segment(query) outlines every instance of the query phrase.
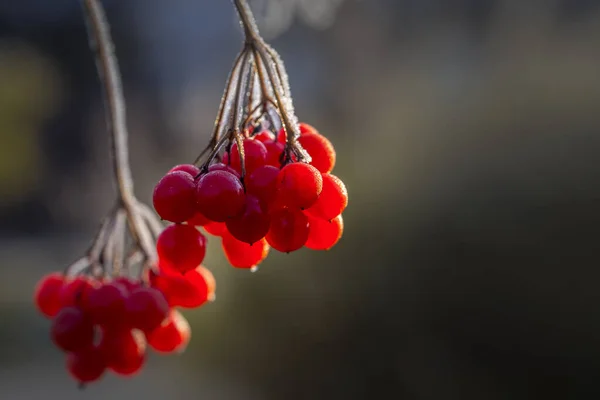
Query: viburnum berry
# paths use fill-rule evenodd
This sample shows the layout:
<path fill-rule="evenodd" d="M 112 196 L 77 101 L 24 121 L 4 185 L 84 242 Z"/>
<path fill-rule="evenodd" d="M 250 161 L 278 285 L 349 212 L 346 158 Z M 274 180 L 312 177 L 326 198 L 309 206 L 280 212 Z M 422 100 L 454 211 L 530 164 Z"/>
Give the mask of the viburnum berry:
<path fill-rule="evenodd" d="M 111 282 L 100 286 L 91 291 L 88 297 L 88 302 L 86 310 L 94 323 L 109 327 L 120 326 L 126 322 L 125 304 L 128 293 L 124 286 L 118 283 Z"/>
<path fill-rule="evenodd" d="M 313 250 L 328 250 L 334 246 L 340 239 L 343 233 L 343 220 L 341 215 L 339 215 L 330 221 L 309 216 L 308 218 L 310 227 L 308 239 L 305 244 L 306 247 Z"/>
<path fill-rule="evenodd" d="M 270 216 L 261 206 L 260 201 L 257 197 L 250 195 L 246 195 L 246 206 L 243 214 L 234 218 L 227 220 L 226 226 L 231 235 L 240 241 L 252 244 L 265 237 L 269 229 L 270 223 Z"/>
<path fill-rule="evenodd" d="M 56 346 L 65 351 L 70 352 L 77 351 L 88 347 L 92 345 L 94 340 L 94 326 L 90 318 L 86 315 L 84 311 L 76 307 L 66 307 L 61 309 L 52 322 L 51 331 L 51 337 Z"/>
<path fill-rule="evenodd" d="M 253 195 L 260 199 L 263 205 L 269 205 L 274 201 L 277 189 L 277 180 L 280 170 L 273 166 L 267 164 L 256 169 L 246 180 L 246 188 L 248 193 Z"/>
<path fill-rule="evenodd" d="M 238 177 L 226 171 L 217 170 L 209 172 L 201 177 L 196 188 L 196 200 L 199 213 L 200 212 L 212 221 L 223 222 L 229 218 L 237 215 L 242 212 L 245 204 L 245 196 L 244 189 Z"/>
<path fill-rule="evenodd" d="M 326 220 L 330 220 L 341 214 L 346 208 L 348 201 L 348 197 L 347 190 L 343 182 L 337 176 L 330 174 L 322 174 L 323 186 L 322 192 L 317 200 L 310 208 L 306 209 L 306 213 L 314 217 Z"/>
<path fill-rule="evenodd" d="M 297 209 L 287 209 L 283 208 L 276 211 L 271 214 L 271 224 L 266 239 L 270 246 L 279 251 L 288 253 L 299 249 L 305 245 L 309 235 L 309 224 L 308 219 L 302 211 Z"/>
<path fill-rule="evenodd" d="M 299 122 L 299 127 L 300 135 L 314 133 L 319 133 L 316 128 L 313 127 L 313 126 L 306 123 L 301 122 L 300 124 Z M 277 135 L 277 140 L 281 143 L 286 143 L 286 135 L 284 130 L 282 126 Z"/>
<path fill-rule="evenodd" d="M 161 267 L 169 267 L 179 272 L 184 273 L 195 268 L 203 262 L 206 251 L 206 237 L 194 227 L 187 225 L 175 224 L 168 227 L 162 231 L 157 240 L 156 247 Z"/>
<path fill-rule="evenodd" d="M 266 240 L 264 238 L 256 242 L 251 245 L 247 243 L 238 240 L 228 233 L 222 237 L 222 245 L 226 258 L 233 267 L 248 269 L 253 268 L 260 264 L 268 255 L 270 247 Z"/>
<path fill-rule="evenodd" d="M 267 131 L 263 131 L 256 135 L 254 139 L 263 143 L 267 151 L 266 159 L 264 164 L 274 166 L 278 168 L 281 166 L 281 160 L 282 154 L 285 148 L 284 143 L 280 142 L 275 138 L 273 134 Z"/>
<path fill-rule="evenodd" d="M 212 222 L 201 213 L 200 212 L 196 212 L 193 217 L 189 219 L 186 223 L 187 224 L 191 226 L 202 227 Z"/>
<path fill-rule="evenodd" d="M 125 276 L 122 276 L 118 277 L 113 280 L 113 284 L 119 285 L 124 289 L 126 293 L 129 293 L 136 289 L 140 287 L 140 282 Z"/>
<path fill-rule="evenodd" d="M 218 236 L 218 237 L 222 236 L 227 232 L 227 228 L 225 223 L 223 222 L 211 222 L 203 226 L 204 230 L 208 233 L 214 236 Z"/>
<path fill-rule="evenodd" d="M 162 219 L 168 221 L 176 223 L 181 223 L 193 217 L 196 212 L 195 193 L 196 186 L 194 179 L 189 173 L 182 171 L 169 172 L 159 181 L 154 190 L 153 195 L 153 204 L 156 211 Z"/>
<path fill-rule="evenodd" d="M 280 171 L 277 180 L 277 195 L 282 203 L 291 208 L 296 208 L 305 209 L 313 205 L 318 198 L 322 190 L 322 176 L 316 168 L 308 164 L 296 162 L 284 166 Z"/>
<path fill-rule="evenodd" d="M 158 352 L 163 353 L 167 353 L 182 352 L 187 346 L 191 337 L 191 328 L 186 318 L 176 310 L 171 310 L 171 312 L 167 319 L 157 328 L 148 334 L 147 335 L 148 345 Z"/>
<path fill-rule="evenodd" d="M 99 380 L 106 370 L 106 365 L 104 357 L 98 346 L 91 346 L 75 352 L 70 352 L 67 356 L 66 363 L 68 371 L 75 380 L 81 383 L 90 383 Z"/>
<path fill-rule="evenodd" d="M 257 168 L 265 164 L 267 156 L 267 150 L 265 146 L 262 142 L 252 139 L 244 139 L 243 141 L 245 168 L 246 174 L 250 174 Z M 241 159 L 238 150 L 237 143 L 234 143 L 228 156 L 228 160 L 233 169 L 241 173 Z M 227 159 L 223 159 L 225 163 L 227 163 Z"/>
<path fill-rule="evenodd" d="M 182 274 L 174 272 L 168 269 L 162 269 L 157 273 L 150 272 L 150 279 L 151 285 L 163 293 L 170 307 L 179 306 L 185 308 L 195 308 L 200 306 L 208 300 L 208 286 L 202 275 L 196 272 L 196 270 L 191 270 L 182 275 Z"/>
<path fill-rule="evenodd" d="M 201 275 L 206 283 L 207 287 L 208 299 L 213 302 L 216 290 L 216 280 L 214 276 L 210 270 L 201 265 L 196 268 L 196 272 Z"/>
<path fill-rule="evenodd" d="M 126 301 L 126 313 L 128 318 L 128 322 L 131 326 L 144 332 L 150 332 L 159 326 L 169 314 L 170 309 L 167 301 L 163 293 L 154 288 L 146 287 L 139 287 L 131 292 Z"/>
<path fill-rule="evenodd" d="M 65 281 L 59 293 L 60 302 L 62 307 L 77 306 L 87 310 L 87 304 L 89 295 L 94 288 L 94 283 L 88 276 L 78 276 L 76 277 Z"/>
<path fill-rule="evenodd" d="M 41 313 L 47 317 L 54 317 L 59 312 L 62 307 L 60 296 L 61 290 L 64 284 L 64 276 L 59 273 L 50 273 L 41 278 L 37 284 L 34 293 L 34 301 L 36 306 Z"/>
<path fill-rule="evenodd" d="M 170 170 L 169 169 L 169 173 L 179 171 L 185 172 L 189 174 L 194 178 L 196 178 L 200 173 L 200 169 L 196 166 L 192 164 L 182 164 L 174 167 Z"/>
<path fill-rule="evenodd" d="M 329 140 L 324 136 L 317 133 L 306 132 L 300 135 L 298 141 L 302 147 L 306 150 L 311 157 L 310 165 L 314 166 L 318 170 L 322 173 L 328 173 L 332 171 L 335 165 L 336 157 L 335 149 Z"/>
<path fill-rule="evenodd" d="M 215 163 L 211 165 L 210 165 L 208 169 L 209 172 L 220 170 L 232 173 L 234 175 L 239 178 L 240 176 L 239 172 L 235 170 L 232 166 L 224 164 L 225 163 Z"/>
<path fill-rule="evenodd" d="M 119 375 L 126 376 L 130 376 L 140 371 L 145 361 L 146 342 L 144 336 L 137 331 L 129 329 L 104 329 L 98 346 L 104 355 L 107 367 Z"/>

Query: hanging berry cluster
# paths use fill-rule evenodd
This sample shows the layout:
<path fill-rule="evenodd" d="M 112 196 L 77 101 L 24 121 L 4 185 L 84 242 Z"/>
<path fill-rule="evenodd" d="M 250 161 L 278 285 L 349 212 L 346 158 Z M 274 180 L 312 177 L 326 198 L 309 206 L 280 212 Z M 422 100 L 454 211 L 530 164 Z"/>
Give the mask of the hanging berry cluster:
<path fill-rule="evenodd" d="M 305 247 L 315 250 L 327 250 L 334 246 L 343 234 L 342 213 L 347 205 L 348 197 L 344 183 L 332 173 L 336 159 L 336 153 L 330 141 L 310 125 L 298 122 L 294 112 L 285 68 L 277 53 L 260 37 L 246 4 L 236 1 L 245 32 L 245 43 L 235 62 L 225 90 L 210 143 L 194 163 L 175 166 L 156 184 L 152 202 L 161 219 L 174 223 L 172 229 L 191 236 L 190 226 L 201 227 L 208 233 L 221 238 L 222 248 L 230 264 L 238 268 L 256 268 L 267 256 L 271 248 L 281 252 L 289 253 Z M 183 263 L 201 253 L 188 246 L 188 240 L 173 241 L 172 253 L 163 255 L 159 250 L 159 265 Z"/>
<path fill-rule="evenodd" d="M 216 282 L 212 274 L 203 264 L 207 241 L 199 227 L 209 234 L 220 237 L 225 255 L 233 267 L 254 269 L 267 257 L 270 248 L 288 253 L 305 247 L 316 250 L 328 250 L 338 242 L 343 232 L 342 214 L 349 199 L 343 182 L 332 173 L 336 159 L 332 143 L 310 125 L 299 123 L 294 113 L 287 77 L 283 64 L 276 52 L 260 37 L 251 12 L 245 0 L 233 0 L 245 31 L 245 42 L 228 80 L 209 145 L 193 163 L 175 166 L 156 185 L 153 196 L 154 208 L 161 218 L 173 223 L 165 229 L 152 210 L 135 197 L 129 162 L 125 108 L 119 71 L 107 22 L 99 0 L 82 0 L 91 43 L 104 89 L 117 194 L 115 205 L 104 220 L 88 251 L 78 260 L 61 272 L 50 273 L 42 278 L 35 287 L 34 302 L 40 313 L 51 320 L 50 336 L 54 344 L 65 353 L 67 371 L 81 386 L 98 380 L 108 371 L 123 376 L 131 376 L 142 370 L 148 349 L 165 354 L 182 352 L 190 340 L 191 328 L 179 309 L 195 309 L 215 299 Z"/>

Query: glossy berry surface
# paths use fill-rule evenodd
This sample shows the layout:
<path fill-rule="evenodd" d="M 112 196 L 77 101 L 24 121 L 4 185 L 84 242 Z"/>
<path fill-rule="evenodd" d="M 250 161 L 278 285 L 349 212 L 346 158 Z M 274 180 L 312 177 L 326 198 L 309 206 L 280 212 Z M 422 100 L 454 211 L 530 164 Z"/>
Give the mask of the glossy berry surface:
<path fill-rule="evenodd" d="M 343 233 L 343 220 L 341 214 L 330 221 L 308 216 L 310 228 L 308 238 L 305 244 L 306 247 L 313 250 L 328 250 L 334 246 L 340 239 Z"/>
<path fill-rule="evenodd" d="M 265 164 L 267 156 L 267 150 L 265 146 L 262 142 L 252 139 L 244 139 L 243 142 L 245 166 L 246 175 L 250 174 L 257 168 Z M 229 161 L 232 168 L 240 173 L 241 173 L 241 159 L 238 150 L 237 143 L 234 143 L 229 154 Z"/>
<path fill-rule="evenodd" d="M 250 195 L 246 195 L 246 204 L 244 212 L 239 216 L 227 220 L 226 226 L 230 234 L 237 239 L 248 244 L 253 244 L 266 236 L 270 226 L 270 216 L 261 205 L 260 201 L 257 197 Z"/>
<path fill-rule="evenodd" d="M 299 249 L 304 246 L 308 238 L 309 232 L 309 224 L 308 219 L 302 211 L 295 209 L 281 209 L 271 214 L 271 222 L 270 229 L 266 237 L 266 239 L 270 246 L 279 251 L 288 253 Z"/>
<path fill-rule="evenodd" d="M 196 190 L 196 200 L 198 211 L 211 220 L 217 222 L 224 222 L 229 218 L 234 217 L 243 211 L 245 203 L 245 196 L 244 189 L 239 179 L 234 175 L 225 171 L 218 171 L 210 172 L 202 176 L 198 182 Z"/>
<path fill-rule="evenodd" d="M 273 202 L 275 198 L 277 189 L 277 180 L 280 170 L 274 166 L 266 165 L 256 169 L 247 179 L 246 184 L 247 192 L 257 197 L 265 206 Z"/>
<path fill-rule="evenodd" d="M 191 338 L 191 329 L 187 319 L 176 310 L 172 310 L 170 314 L 163 324 L 148 335 L 147 334 L 148 345 L 158 352 L 163 353 L 170 353 L 179 352 L 184 351 Z"/>
<path fill-rule="evenodd" d="M 316 168 L 310 165 L 303 163 L 291 163 L 282 168 L 279 173 L 277 179 L 277 196 L 281 199 L 282 203 L 291 208 L 297 208 L 304 209 L 313 205 L 318 198 L 322 190 L 322 176 Z"/>
<path fill-rule="evenodd" d="M 101 286 L 93 290 L 88 297 L 88 304 L 86 310 L 94 323 L 106 326 L 119 326 L 125 322 L 126 317 L 125 302 L 128 295 L 127 291 L 123 285 L 113 282 Z"/>
<path fill-rule="evenodd" d="M 132 327 L 145 332 L 150 332 L 155 329 L 166 319 L 169 314 L 170 308 L 168 303 L 162 292 L 154 288 L 144 287 L 139 287 L 130 293 L 126 301 L 126 313 L 128 317 L 128 322 Z"/>
<path fill-rule="evenodd" d="M 328 173 L 332 171 L 335 165 L 336 159 L 336 153 L 332 144 L 326 137 L 317 133 L 303 133 L 298 139 L 300 144 L 310 155 L 312 159 L 310 163 L 313 166 L 322 173 Z"/>
<path fill-rule="evenodd" d="M 168 221 L 176 223 L 181 223 L 193 217 L 196 212 L 195 195 L 196 186 L 193 178 L 189 173 L 182 171 L 175 171 L 167 174 L 159 181 L 154 190 L 153 195 L 153 204 L 156 211 L 162 219 Z"/>
<path fill-rule="evenodd" d="M 193 269 L 200 265 L 204 259 L 206 252 L 206 237 L 194 227 L 187 225 L 175 224 L 169 226 L 159 235 L 156 245 L 160 265 L 164 267 L 168 267 L 183 273 Z"/>
<path fill-rule="evenodd" d="M 120 329 L 112 330 L 108 329 L 103 331 L 99 346 L 104 356 L 107 367 L 119 375 L 130 376 L 139 372 L 146 360 L 146 342 L 144 336 L 138 332 L 127 329 Z"/>
<path fill-rule="evenodd" d="M 225 256 L 231 265 L 236 268 L 249 269 L 258 265 L 265 260 L 268 255 L 270 247 L 266 240 L 262 239 L 256 242 L 251 245 L 247 243 L 238 240 L 229 234 L 223 236 L 222 245 Z"/>
<path fill-rule="evenodd" d="M 193 177 L 191 178 L 196 178 L 200 173 L 200 169 L 196 166 L 192 164 L 182 164 L 174 167 L 170 170 L 169 169 L 169 173 L 171 172 L 180 171 L 185 172 L 191 175 Z"/>
<path fill-rule="evenodd" d="M 56 346 L 65 351 L 71 352 L 80 350 L 92 345 L 94 338 L 94 326 L 92 322 L 88 317 L 81 309 L 74 307 L 65 307 L 56 316 L 52 322 L 51 331 L 51 337 Z"/>
<path fill-rule="evenodd" d="M 328 220 L 335 218 L 343 212 L 347 206 L 348 202 L 348 196 L 346 188 L 343 182 L 337 177 L 331 174 L 322 174 L 323 186 L 322 191 L 317 200 L 311 207 L 306 210 L 307 214 L 317 218 Z"/>

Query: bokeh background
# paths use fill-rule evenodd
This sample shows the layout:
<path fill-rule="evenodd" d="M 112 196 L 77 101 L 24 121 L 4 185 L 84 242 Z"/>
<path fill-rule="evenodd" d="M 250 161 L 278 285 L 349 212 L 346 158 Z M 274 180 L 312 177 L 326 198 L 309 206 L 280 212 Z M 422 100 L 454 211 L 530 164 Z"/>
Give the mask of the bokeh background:
<path fill-rule="evenodd" d="M 77 1 L 1 0 L 0 7 L 0 399 L 273 399 L 593 399 L 600 394 L 600 4 L 593 0 L 266 0 L 254 2 L 263 30 L 286 61 L 298 115 L 328 136 L 339 151 L 336 172 L 347 184 L 350 194 L 344 239 L 330 252 L 301 251 L 292 255 L 272 254 L 256 274 L 231 269 L 213 239 L 206 263 L 218 278 L 217 302 L 187 314 L 194 332 L 188 352 L 176 357 L 151 356 L 144 373 L 130 381 L 109 377 L 80 393 L 65 372 L 63 356 L 50 344 L 47 322 L 31 306 L 32 287 L 42 274 L 63 268 L 83 252 L 114 197 L 99 84 Z M 208 140 L 226 77 L 242 39 L 230 1 L 105 0 L 125 83 L 136 194 L 149 204 L 154 183 L 174 164 L 192 161 Z"/>

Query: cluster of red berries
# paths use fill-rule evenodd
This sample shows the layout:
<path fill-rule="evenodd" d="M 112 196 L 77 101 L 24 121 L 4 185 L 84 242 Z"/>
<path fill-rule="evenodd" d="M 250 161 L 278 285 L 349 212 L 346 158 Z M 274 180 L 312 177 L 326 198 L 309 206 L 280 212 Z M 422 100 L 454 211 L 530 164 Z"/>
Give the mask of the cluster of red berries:
<path fill-rule="evenodd" d="M 145 363 L 147 346 L 159 353 L 176 353 L 184 350 L 191 338 L 191 330 L 187 320 L 175 307 L 194 308 L 203 304 L 214 295 L 215 284 L 213 274 L 202 265 L 183 274 L 172 271 L 156 273 L 150 272 L 149 285 L 145 285 L 140 281 L 121 276 L 111 280 L 97 279 L 82 275 L 70 278 L 60 273 L 52 273 L 44 277 L 38 282 L 35 292 L 35 304 L 41 313 L 52 320 L 50 332 L 52 340 L 56 346 L 67 354 L 66 361 L 67 370 L 81 385 L 100 379 L 107 369 L 121 376 L 130 376 L 139 372 Z"/>
<path fill-rule="evenodd" d="M 221 162 L 217 162 L 202 169 L 190 164 L 179 165 L 170 170 L 156 185 L 153 195 L 153 206 L 162 219 L 175 223 L 169 229 L 176 231 L 169 240 L 167 259 L 179 265 L 192 265 L 204 256 L 204 236 L 191 227 L 201 227 L 208 233 L 222 238 L 222 247 L 230 264 L 238 268 L 254 268 L 266 258 L 271 247 L 281 252 L 289 253 L 305 247 L 315 250 L 328 250 L 338 242 L 343 232 L 342 213 L 347 206 L 348 196 L 344 183 L 332 173 L 336 158 L 334 147 L 329 140 L 310 125 L 300 124 L 299 144 L 311 157 L 311 163 L 297 162 L 294 156 L 285 161 L 286 135 L 282 129 L 278 134 L 267 130 L 256 130 L 243 139 L 243 157 L 235 142 L 222 156 Z M 163 253 L 159 239 L 159 258 L 163 263 Z"/>

